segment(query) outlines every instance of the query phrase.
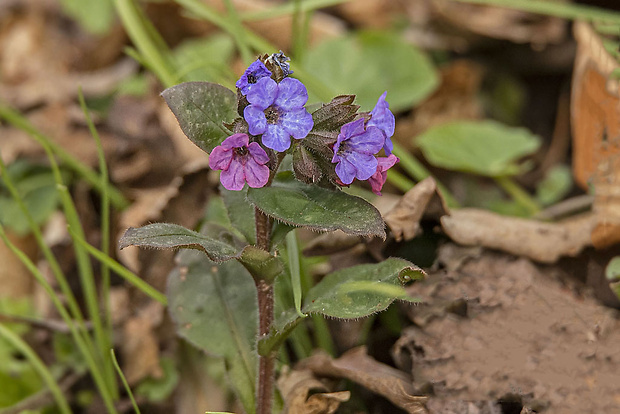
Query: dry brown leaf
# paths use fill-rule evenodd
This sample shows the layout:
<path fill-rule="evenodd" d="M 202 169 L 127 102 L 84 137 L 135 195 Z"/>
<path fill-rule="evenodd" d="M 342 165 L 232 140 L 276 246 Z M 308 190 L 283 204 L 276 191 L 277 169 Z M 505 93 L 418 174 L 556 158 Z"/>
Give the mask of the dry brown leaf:
<path fill-rule="evenodd" d="M 441 198 L 437 191 L 436 181 L 431 177 L 427 177 L 416 185 L 403 196 L 394 208 L 384 215 L 384 220 L 391 230 L 396 240 L 397 241 L 414 239 L 420 232 L 420 227 L 419 223 L 429 204 L 433 197 Z M 447 207 L 444 207 L 444 212 L 447 212 Z"/>
<path fill-rule="evenodd" d="M 330 392 L 326 385 L 313 376 L 311 370 L 290 370 L 286 369 L 279 377 L 277 381 L 277 385 L 284 399 L 284 404 L 283 413 L 288 414 L 332 414 L 337 410 L 341 403 L 349 400 L 350 396 L 350 391 Z"/>
<path fill-rule="evenodd" d="M 584 22 L 574 22 L 574 33 L 578 44 L 572 83 L 571 118 L 573 129 L 573 170 L 576 182 L 584 189 L 588 188 L 589 181 L 596 172 L 600 164 L 615 155 L 620 157 L 620 81 L 610 78 L 612 71 L 620 69 L 620 65 L 614 57 L 606 51 L 601 38 L 594 31 L 590 25 Z"/>
<path fill-rule="evenodd" d="M 346 378 L 363 386 L 371 391 L 381 395 L 397 406 L 412 414 L 422 414 L 428 412 L 424 405 L 428 397 L 415 395 L 411 377 L 406 373 L 379 362 L 367 355 L 366 348 L 362 346 L 350 350 L 337 359 L 333 359 L 325 354 L 318 354 L 299 362 L 299 369 L 308 369 L 319 376 Z"/>
<path fill-rule="evenodd" d="M 450 215 L 441 217 L 441 224 L 444 231 L 451 239 L 460 244 L 467 245 L 477 245 L 489 248 L 501 250 L 519 256 L 524 256 L 536 261 L 546 263 L 553 263 L 563 256 L 576 256 L 587 246 L 591 244 L 590 234 L 595 223 L 595 215 L 587 214 L 572 218 L 556 223 L 547 223 L 534 220 L 504 216 L 484 210 L 469 208 L 452 211 Z"/>
<path fill-rule="evenodd" d="M 123 372 L 130 384 L 134 384 L 147 377 L 160 378 L 163 374 L 160 363 L 159 341 L 154 331 L 162 321 L 164 309 L 162 305 L 155 301 L 151 301 L 139 311 L 137 315 L 128 319 L 123 327 L 123 340 L 121 346 L 124 364 L 123 365 Z"/>
<path fill-rule="evenodd" d="M 602 306 L 587 293 L 578 297 L 567 290 L 565 280 L 557 280 L 558 271 L 549 266 L 539 269 L 526 259 L 515 259 L 509 255 L 487 253 L 477 258 L 471 258 L 457 271 L 442 272 L 431 276 L 417 286 L 415 296 L 421 296 L 430 307 L 464 299 L 468 308 L 467 317 L 457 317 L 448 310 L 421 327 L 407 327 L 395 346 L 395 360 L 402 369 L 411 370 L 417 387 L 432 386 L 432 395 L 428 407 L 437 407 L 433 400 L 486 401 L 512 396 L 528 407 L 549 413 L 590 412 L 614 412 L 620 410 L 620 402 L 614 397 L 620 394 L 619 378 L 620 356 L 617 345 L 620 340 L 620 323 L 614 310 Z M 410 317 L 415 320 L 422 307 L 409 307 Z"/>
<path fill-rule="evenodd" d="M 600 162 L 597 170 L 593 179 L 595 190 L 595 196 L 593 204 L 593 210 L 596 215 L 596 225 L 591 234 L 593 245 L 597 248 L 602 248 L 609 247 L 620 242 L 620 154 L 610 156 L 606 159 Z"/>
<path fill-rule="evenodd" d="M 359 26 L 378 29 L 382 28 L 386 28 L 393 23 L 397 16 L 401 15 L 406 11 L 406 7 L 402 2 L 389 0 L 357 0 L 342 3 L 335 7 L 337 11 L 347 20 Z"/>
<path fill-rule="evenodd" d="M 5 244 L 1 239 L 0 241 L 0 280 L 0 298 L 20 298 L 32 295 L 35 287 L 35 282 L 31 273 Z M 36 259 L 38 248 L 33 235 L 19 236 L 7 231 L 8 239 L 28 257 L 32 260 Z"/>

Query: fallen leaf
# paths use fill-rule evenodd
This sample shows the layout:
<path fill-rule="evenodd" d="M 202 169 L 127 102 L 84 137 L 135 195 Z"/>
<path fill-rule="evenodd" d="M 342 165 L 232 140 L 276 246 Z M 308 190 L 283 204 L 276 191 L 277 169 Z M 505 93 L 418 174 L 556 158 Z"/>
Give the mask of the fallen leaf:
<path fill-rule="evenodd" d="M 293 370 L 285 369 L 280 375 L 277 381 L 277 385 L 284 400 L 283 414 L 330 414 L 335 413 L 341 403 L 349 400 L 350 396 L 350 391 L 330 392 L 326 385 L 317 379 L 310 370 Z"/>
<path fill-rule="evenodd" d="M 501 250 L 519 256 L 524 256 L 536 261 L 546 263 L 553 263 L 563 256 L 575 256 L 591 243 L 590 233 L 595 224 L 595 216 L 591 214 L 586 214 L 555 223 L 550 223 L 527 219 L 499 215 L 488 211 L 470 208 L 451 211 L 450 215 L 443 216 L 440 221 L 444 231 L 451 239 L 460 244 L 467 245 L 477 245 L 489 248 Z"/>
<path fill-rule="evenodd" d="M 337 359 L 333 359 L 325 354 L 317 354 L 300 362 L 297 368 L 310 370 L 315 374 L 321 376 L 345 378 L 357 383 L 374 392 L 383 396 L 399 407 L 411 414 L 419 414 L 428 413 L 424 404 L 428 397 L 414 395 L 415 390 L 413 386 L 411 377 L 406 373 L 379 362 L 367 355 L 365 346 L 361 346 L 350 350 Z"/>
<path fill-rule="evenodd" d="M 391 230 L 397 242 L 402 240 L 406 241 L 412 239 L 419 234 L 421 229 L 419 223 L 433 197 L 440 198 L 435 181 L 432 177 L 428 177 L 416 185 L 403 196 L 394 208 L 384 215 L 384 220 Z M 447 208 L 441 199 L 440 201 L 444 212 L 447 212 Z"/>

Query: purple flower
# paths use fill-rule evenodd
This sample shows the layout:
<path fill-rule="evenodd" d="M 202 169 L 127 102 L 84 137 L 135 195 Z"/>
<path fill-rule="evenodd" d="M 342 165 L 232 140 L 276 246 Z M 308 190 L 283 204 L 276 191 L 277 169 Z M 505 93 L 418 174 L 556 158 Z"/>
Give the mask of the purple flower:
<path fill-rule="evenodd" d="M 250 187 L 257 188 L 263 187 L 268 182 L 270 171 L 265 164 L 270 160 L 264 149 L 256 142 L 249 143 L 249 138 L 247 134 L 238 133 L 230 136 L 223 141 L 222 144 L 214 148 L 209 157 L 209 166 L 214 170 L 222 170 L 220 180 L 223 186 L 228 190 L 239 191 L 243 188 L 246 181 Z"/>
<path fill-rule="evenodd" d="M 240 90 L 243 95 L 247 95 L 253 86 L 255 84 L 262 78 L 266 77 L 270 77 L 272 73 L 266 67 L 260 60 L 257 60 L 248 67 L 244 73 L 236 83 L 236 87 L 240 89 Z"/>
<path fill-rule="evenodd" d="M 262 143 L 267 147 L 279 152 L 283 152 L 289 148 L 291 143 L 291 136 L 296 139 L 301 139 L 307 136 L 314 125 L 312 115 L 303 107 L 308 99 L 307 91 L 302 82 L 293 78 L 285 78 L 279 84 L 269 77 L 263 77 L 252 88 L 247 96 L 249 104 L 244 110 L 244 117 L 248 124 L 250 134 L 255 135 L 262 134 Z"/>
<path fill-rule="evenodd" d="M 385 138 L 383 133 L 379 128 L 372 126 L 364 128 L 364 119 L 362 118 L 343 125 L 335 143 L 333 148 L 334 152 L 332 163 L 338 163 L 335 169 L 337 176 L 341 179 L 344 184 L 351 184 L 356 177 L 359 180 L 368 180 L 377 170 L 378 162 L 374 155 L 379 152 L 384 144 Z"/>
<path fill-rule="evenodd" d="M 371 187 L 372 192 L 378 195 L 381 195 L 381 190 L 386 180 L 387 176 L 387 170 L 393 166 L 400 161 L 399 158 L 392 154 L 387 157 L 377 157 L 377 167 L 376 171 L 368 180 Z"/>
<path fill-rule="evenodd" d="M 389 105 L 385 100 L 387 92 L 386 90 L 380 97 L 376 105 L 371 112 L 372 118 L 368 121 L 367 126 L 374 126 L 380 129 L 385 134 L 385 142 L 383 146 L 386 154 L 390 155 L 393 149 L 393 144 L 390 138 L 393 136 L 395 129 L 395 117 L 389 109 Z"/>

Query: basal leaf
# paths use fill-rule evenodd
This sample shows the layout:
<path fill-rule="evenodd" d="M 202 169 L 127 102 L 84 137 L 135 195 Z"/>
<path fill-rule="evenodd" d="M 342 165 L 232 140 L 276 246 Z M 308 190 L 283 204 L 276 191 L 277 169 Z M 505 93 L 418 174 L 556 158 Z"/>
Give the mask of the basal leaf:
<path fill-rule="evenodd" d="M 353 94 L 357 96 L 356 102 L 364 110 L 372 110 L 382 92 L 388 91 L 387 100 L 393 110 L 397 111 L 409 108 L 430 95 L 438 85 L 439 81 L 436 71 L 428 57 L 413 45 L 405 41 L 397 33 L 383 32 L 360 32 L 353 35 L 327 40 L 305 54 L 303 65 L 307 72 L 319 79 L 336 94 Z"/>
<path fill-rule="evenodd" d="M 280 174 L 271 187 L 257 188 L 249 188 L 248 193 L 248 200 L 267 215 L 291 225 L 322 231 L 341 230 L 350 234 L 385 237 L 384 222 L 376 208 L 361 198 L 349 195 L 340 191 L 336 191 L 302 183 L 293 179 L 291 174 Z"/>
<path fill-rule="evenodd" d="M 230 123 L 238 116 L 236 110 L 236 96 L 234 92 L 220 85 L 207 82 L 186 82 L 166 89 L 161 93 L 177 119 L 182 130 L 189 139 L 204 151 L 209 152 L 232 133 L 224 127 L 223 123 Z"/>
<path fill-rule="evenodd" d="M 166 223 L 154 223 L 138 228 L 129 228 L 121 238 L 119 243 L 121 249 L 130 246 L 138 246 L 154 248 L 185 248 L 201 250 L 213 261 L 220 262 L 240 257 L 243 248 L 230 232 L 223 227 L 213 224 L 208 224 L 208 235 L 196 232 L 176 224 Z"/>
<path fill-rule="evenodd" d="M 245 268 L 236 261 L 231 261 L 217 265 L 210 261 L 204 256 L 191 251 L 182 251 L 178 257 L 178 265 L 169 276 L 167 293 L 170 313 L 177 327 L 178 334 L 209 354 L 223 357 L 226 363 L 228 377 L 247 413 L 255 413 L 254 398 L 257 358 L 253 345 L 258 333 L 258 326 L 256 289 L 252 278 Z"/>
<path fill-rule="evenodd" d="M 522 169 L 516 164 L 519 159 L 536 151 L 540 144 L 539 138 L 523 128 L 508 127 L 493 121 L 458 121 L 444 124 L 431 128 L 417 138 L 415 142 L 422 150 L 426 158 L 431 164 L 443 168 L 493 177 L 518 174 Z"/>

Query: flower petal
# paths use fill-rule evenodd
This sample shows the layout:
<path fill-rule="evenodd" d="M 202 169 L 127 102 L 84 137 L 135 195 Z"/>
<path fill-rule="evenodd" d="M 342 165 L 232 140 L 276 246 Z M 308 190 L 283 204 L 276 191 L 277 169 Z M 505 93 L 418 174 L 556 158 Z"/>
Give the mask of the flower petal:
<path fill-rule="evenodd" d="M 377 154 L 382 148 L 385 141 L 385 136 L 379 128 L 370 126 L 372 127 L 367 127 L 366 131 L 360 134 L 353 136 L 342 145 L 346 145 L 347 152 L 352 151 L 368 154 Z"/>
<path fill-rule="evenodd" d="M 370 184 L 372 192 L 378 195 L 382 195 L 381 190 L 387 178 L 387 170 L 400 160 L 395 155 L 391 154 L 389 157 L 381 157 L 377 158 L 378 165 L 375 173 L 368 179 L 368 183 Z"/>
<path fill-rule="evenodd" d="M 278 92 L 278 84 L 272 79 L 268 77 L 263 77 L 256 82 L 247 95 L 248 102 L 252 105 L 262 110 L 263 110 L 273 104 Z"/>
<path fill-rule="evenodd" d="M 338 177 L 342 180 L 343 184 L 347 185 L 352 183 L 354 179 L 356 174 L 356 170 L 355 166 L 342 157 L 340 161 L 336 166 L 335 171 Z"/>
<path fill-rule="evenodd" d="M 314 124 L 312 116 L 304 107 L 283 113 L 279 118 L 278 123 L 291 135 L 297 139 L 305 138 L 312 129 Z"/>
<path fill-rule="evenodd" d="M 275 104 L 286 111 L 303 107 L 308 99 L 308 94 L 306 88 L 303 83 L 296 79 L 292 78 L 284 78 L 278 85 L 278 93 L 275 99 Z"/>
<path fill-rule="evenodd" d="M 266 164 L 269 160 L 268 156 L 264 149 L 256 142 L 251 142 L 248 147 L 248 150 L 252 159 L 258 164 L 262 165 Z"/>
<path fill-rule="evenodd" d="M 245 179 L 249 186 L 253 188 L 260 188 L 264 186 L 267 182 L 269 178 L 269 168 L 265 165 L 259 165 L 253 158 L 249 158 L 246 163 L 244 167 L 245 171 Z"/>
<path fill-rule="evenodd" d="M 271 73 L 266 67 L 260 60 L 257 60 L 248 67 L 244 73 L 236 83 L 236 87 L 240 89 L 242 94 L 246 95 L 257 81 L 262 78 L 271 76 Z"/>
<path fill-rule="evenodd" d="M 386 95 L 387 91 L 381 95 L 376 105 L 371 112 L 372 117 L 366 126 L 374 126 L 379 128 L 386 134 L 386 138 L 390 138 L 394 134 L 395 126 L 395 117 L 389 109 L 389 104 L 385 100 Z"/>
<path fill-rule="evenodd" d="M 275 124 L 267 124 L 266 130 L 262 137 L 262 143 L 267 147 L 279 152 L 282 152 L 286 150 L 290 147 L 290 134 L 279 125 Z"/>
<path fill-rule="evenodd" d="M 387 137 L 383 146 L 383 148 L 385 152 L 387 155 L 391 155 L 393 150 L 393 144 L 391 140 L 391 138 Z"/>
<path fill-rule="evenodd" d="M 342 157 L 344 158 L 356 168 L 356 172 L 355 177 L 359 180 L 366 180 L 372 176 L 376 172 L 378 163 L 375 157 L 370 154 L 366 154 L 358 152 L 351 152 Z"/>
<path fill-rule="evenodd" d="M 220 180 L 222 184 L 226 189 L 234 191 L 240 191 L 244 186 L 245 182 L 245 178 L 244 167 L 241 161 L 235 156 L 230 164 L 228 169 L 222 171 L 220 176 Z"/>
<path fill-rule="evenodd" d="M 261 108 L 253 105 L 248 105 L 244 110 L 244 118 L 248 124 L 249 133 L 253 135 L 257 135 L 265 132 L 267 124 L 266 116 Z"/>
<path fill-rule="evenodd" d="M 216 146 L 212 151 L 209 157 L 209 167 L 214 170 L 224 170 L 228 169 L 233 157 L 233 151 L 225 149 L 221 146 Z"/>
<path fill-rule="evenodd" d="M 344 140 L 348 139 L 352 136 L 362 134 L 364 131 L 364 119 L 360 117 L 360 119 L 353 121 L 343 125 L 338 136 L 338 141 L 342 142 Z"/>
<path fill-rule="evenodd" d="M 236 147 L 236 148 L 243 147 L 248 145 L 249 139 L 248 135 L 243 133 L 238 133 L 230 136 L 225 139 L 221 144 L 224 149 L 229 150 Z"/>
<path fill-rule="evenodd" d="M 390 156 L 386 157 L 378 157 L 377 159 L 378 165 L 377 170 L 384 171 L 386 171 L 400 161 L 400 159 L 396 156 L 392 154 Z"/>

